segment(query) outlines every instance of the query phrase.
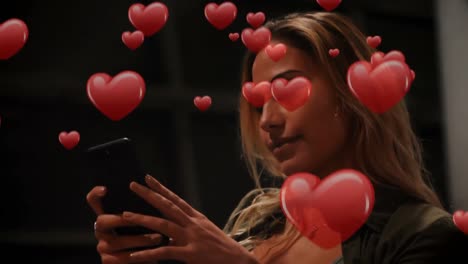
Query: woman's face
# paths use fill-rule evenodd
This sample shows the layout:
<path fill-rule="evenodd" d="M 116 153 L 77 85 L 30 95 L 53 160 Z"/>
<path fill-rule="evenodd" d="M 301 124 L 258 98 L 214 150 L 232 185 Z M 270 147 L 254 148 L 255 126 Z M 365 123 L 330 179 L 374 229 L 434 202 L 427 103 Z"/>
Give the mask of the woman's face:
<path fill-rule="evenodd" d="M 338 107 L 333 88 L 324 76 L 318 70 L 308 55 L 301 50 L 288 46 L 286 55 L 279 61 L 275 62 L 269 58 L 265 51 L 261 51 L 257 55 L 252 68 L 253 82 L 257 83 L 263 81 L 273 82 L 276 78 L 282 78 L 290 80 L 299 75 L 310 80 L 312 84 L 312 90 L 306 105 L 292 112 L 288 111 L 279 104 L 273 98 L 265 104 L 261 110 L 261 117 L 259 121 L 260 134 L 262 139 L 279 162 L 283 173 L 290 175 L 297 172 L 310 172 L 320 177 L 324 177 L 335 170 L 349 166 L 346 143 L 348 138 L 348 127 L 346 119 Z"/>

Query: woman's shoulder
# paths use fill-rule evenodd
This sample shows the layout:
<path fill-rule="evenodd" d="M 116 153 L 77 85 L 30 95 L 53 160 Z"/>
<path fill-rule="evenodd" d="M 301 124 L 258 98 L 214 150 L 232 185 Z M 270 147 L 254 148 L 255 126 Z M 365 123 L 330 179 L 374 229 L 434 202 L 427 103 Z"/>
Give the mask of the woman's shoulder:
<path fill-rule="evenodd" d="M 468 247 L 468 237 L 457 228 L 453 222 L 451 214 L 445 210 L 429 204 L 421 202 L 412 202 L 400 206 L 390 218 L 383 231 L 381 238 L 382 242 L 386 244 L 388 248 L 392 248 L 397 251 L 395 255 L 401 256 L 401 262 L 416 263 L 421 263 L 417 261 L 428 261 L 426 263 L 443 263 L 457 256 L 461 256 Z"/>

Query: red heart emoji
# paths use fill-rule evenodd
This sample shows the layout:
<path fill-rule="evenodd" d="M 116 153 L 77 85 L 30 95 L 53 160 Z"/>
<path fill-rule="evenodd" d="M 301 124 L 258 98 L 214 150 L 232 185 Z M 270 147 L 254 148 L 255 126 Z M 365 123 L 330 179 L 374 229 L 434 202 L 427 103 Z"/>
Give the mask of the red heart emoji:
<path fill-rule="evenodd" d="M 163 3 L 155 2 L 145 7 L 143 4 L 138 3 L 131 5 L 128 11 L 128 16 L 130 21 L 135 28 L 143 32 L 144 36 L 148 37 L 158 32 L 163 28 L 167 21 L 169 13 L 167 7 Z"/>
<path fill-rule="evenodd" d="M 406 59 L 403 53 L 397 50 L 393 50 L 385 54 L 382 52 L 377 52 L 372 55 L 371 60 L 371 64 L 373 68 L 374 68 L 384 61 L 396 60 L 405 63 Z M 408 68 L 411 71 L 407 74 L 410 76 L 410 82 L 408 86 L 408 90 L 411 85 L 415 77 L 415 75 L 414 71 Z"/>
<path fill-rule="evenodd" d="M 97 73 L 91 76 L 87 83 L 87 93 L 89 98 L 96 108 L 113 121 L 117 121 L 122 119 L 135 109 L 140 103 L 145 95 L 146 89 L 145 81 L 138 73 L 131 71 L 124 71 L 113 77 L 113 78 L 107 74 L 103 73 Z"/>
<path fill-rule="evenodd" d="M 286 55 L 287 49 L 286 45 L 282 44 L 283 43 L 279 43 L 275 45 L 271 45 L 271 44 L 266 47 L 265 50 L 267 54 L 272 60 L 276 62 L 280 60 Z"/>
<path fill-rule="evenodd" d="M 79 143 L 80 139 L 80 134 L 76 131 L 72 131 L 69 133 L 68 133 L 64 131 L 59 134 L 59 141 L 67 150 L 71 150 L 72 149 Z"/>
<path fill-rule="evenodd" d="M 271 89 L 271 83 L 267 81 L 264 81 L 257 84 L 256 84 L 252 82 L 245 82 L 242 88 L 242 93 L 244 97 L 249 103 L 255 107 L 262 107 L 266 102 L 270 100 L 272 96 Z"/>
<path fill-rule="evenodd" d="M 344 169 L 335 172 L 321 180 L 314 175 L 307 173 L 298 173 L 288 176 L 282 186 L 280 192 L 281 207 L 283 212 L 291 223 L 305 236 L 320 247 L 325 248 L 331 248 L 348 239 L 366 222 L 373 209 L 374 203 L 374 190 L 372 185 L 368 178 L 360 172 L 350 169 Z"/>
<path fill-rule="evenodd" d="M 374 48 L 376 48 L 380 45 L 382 40 L 380 36 L 368 36 L 366 40 L 368 45 Z"/>
<path fill-rule="evenodd" d="M 239 38 L 239 34 L 237 33 L 230 33 L 229 35 L 229 39 L 234 42 L 238 40 Z"/>
<path fill-rule="evenodd" d="M 456 226 L 465 234 L 468 235 L 468 213 L 461 210 L 457 210 L 453 215 L 453 221 Z"/>
<path fill-rule="evenodd" d="M 201 96 L 196 96 L 194 99 L 194 103 L 197 108 L 201 111 L 203 112 L 207 110 L 211 105 L 212 104 L 212 100 L 210 96 L 206 96 L 200 97 Z"/>
<path fill-rule="evenodd" d="M 333 10 L 339 6 L 341 2 L 341 0 L 317 0 L 317 3 L 323 8 L 327 11 L 329 11 L 329 12 Z"/>
<path fill-rule="evenodd" d="M 294 111 L 304 105 L 307 101 L 311 93 L 312 88 L 312 84 L 307 78 L 303 77 L 296 77 L 288 82 L 283 79 L 277 79 L 273 81 L 271 90 L 273 98 L 282 106 L 289 111 Z"/>
<path fill-rule="evenodd" d="M 333 58 L 337 57 L 340 53 L 340 50 L 336 48 L 334 49 L 330 49 L 329 51 L 329 55 Z"/>
<path fill-rule="evenodd" d="M 264 23 L 266 18 L 264 13 L 262 12 L 258 12 L 254 14 L 254 13 L 251 12 L 247 14 L 246 19 L 249 24 L 255 29 L 259 27 Z"/>
<path fill-rule="evenodd" d="M 241 36 L 242 41 L 247 48 L 252 52 L 256 53 L 263 49 L 264 48 L 270 43 L 271 39 L 271 33 L 269 29 L 265 27 L 261 27 L 255 30 L 254 30 L 250 28 L 247 28 L 242 31 Z"/>
<path fill-rule="evenodd" d="M 127 31 L 122 34 L 122 40 L 123 42 L 129 49 L 134 50 L 138 48 L 144 41 L 144 36 L 143 32 L 139 31 L 135 31 L 132 33 L 128 31 Z"/>
<path fill-rule="evenodd" d="M 236 5 L 231 2 L 225 2 L 218 6 L 216 3 L 210 3 L 205 6 L 205 16 L 209 23 L 219 30 L 222 30 L 228 27 L 235 19 L 237 15 L 237 9 Z"/>
<path fill-rule="evenodd" d="M 386 112 L 396 104 L 405 96 L 408 91 L 410 83 L 409 68 L 405 63 L 397 60 L 389 60 L 381 63 L 374 68 L 371 64 L 365 61 L 359 61 L 354 63 L 349 67 L 347 75 L 348 86 L 349 86 L 353 94 L 366 106 L 371 110 L 378 114 Z"/>
<path fill-rule="evenodd" d="M 27 25 L 23 21 L 19 19 L 14 18 L 6 21 L 0 24 L 0 59 L 4 60 L 8 59 L 14 55 L 22 49 L 26 42 L 28 38 L 29 33 Z"/>

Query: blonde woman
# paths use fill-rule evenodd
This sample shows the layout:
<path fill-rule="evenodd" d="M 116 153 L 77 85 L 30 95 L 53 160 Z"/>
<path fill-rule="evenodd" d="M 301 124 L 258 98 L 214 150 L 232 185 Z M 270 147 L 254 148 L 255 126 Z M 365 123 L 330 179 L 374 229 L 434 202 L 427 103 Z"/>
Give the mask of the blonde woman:
<path fill-rule="evenodd" d="M 369 60 L 374 50 L 367 45 L 364 35 L 345 17 L 335 13 L 317 12 L 313 13 L 295 13 L 266 23 L 272 34 L 272 43 L 285 43 L 288 48 L 285 57 L 274 63 L 263 50 L 257 54 L 248 53 L 243 66 L 243 82 L 273 81 L 278 78 L 290 79 L 300 76 L 308 78 L 314 86 L 313 94 L 304 106 L 292 112 L 288 111 L 272 98 L 262 108 L 255 108 L 240 96 L 240 125 L 243 150 L 252 175 L 256 181 L 258 188 L 247 194 L 232 214 L 223 231 L 152 177 L 147 177 L 147 187 L 136 183 L 131 183 L 130 188 L 153 206 L 165 213 L 167 220 L 126 212 L 121 216 L 103 214 L 99 200 L 106 192 L 98 186 L 88 194 L 88 201 L 98 215 L 95 232 L 98 240 L 98 250 L 104 263 L 153 263 L 160 260 L 173 259 L 192 264 L 293 263 L 333 263 L 337 261 L 348 264 L 433 263 L 447 263 L 468 248 L 468 239 L 453 225 L 450 214 L 443 209 L 437 195 L 427 183 L 419 142 L 411 127 L 409 115 L 403 101 L 384 114 L 376 115 L 363 106 L 351 93 L 346 82 L 347 69 L 356 60 Z M 279 206 L 279 190 L 282 179 L 293 173 L 306 171 L 323 178 L 341 168 L 353 168 L 366 174 L 374 185 L 376 197 L 374 209 L 368 220 L 350 239 L 332 249 L 322 249 L 301 235 L 285 218 Z M 157 244 L 159 236 L 116 237 L 111 229 L 123 225 L 141 225 L 171 237 L 170 245 L 144 251 L 134 252 L 127 249 Z M 266 188 L 260 185 L 260 171 L 267 177 L 279 179 L 277 186 Z M 335 58 L 331 58 L 327 51 L 332 48 L 338 48 L 342 52 Z"/>

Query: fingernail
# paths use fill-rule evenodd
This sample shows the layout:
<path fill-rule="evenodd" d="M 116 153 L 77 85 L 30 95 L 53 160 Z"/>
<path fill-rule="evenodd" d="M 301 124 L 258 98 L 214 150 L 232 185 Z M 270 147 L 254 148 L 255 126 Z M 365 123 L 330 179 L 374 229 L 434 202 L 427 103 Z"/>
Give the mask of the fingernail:
<path fill-rule="evenodd" d="M 125 218 L 130 218 L 134 216 L 134 214 L 130 212 L 124 211 L 126 212 L 123 212 L 122 216 Z"/>
<path fill-rule="evenodd" d="M 131 253 L 130 256 L 131 257 L 133 258 L 138 257 L 142 254 L 138 252 L 133 252 L 135 253 Z"/>
<path fill-rule="evenodd" d="M 99 189 L 100 195 L 105 195 L 106 189 L 106 187 L 102 186 L 104 187 L 100 187 Z"/>

